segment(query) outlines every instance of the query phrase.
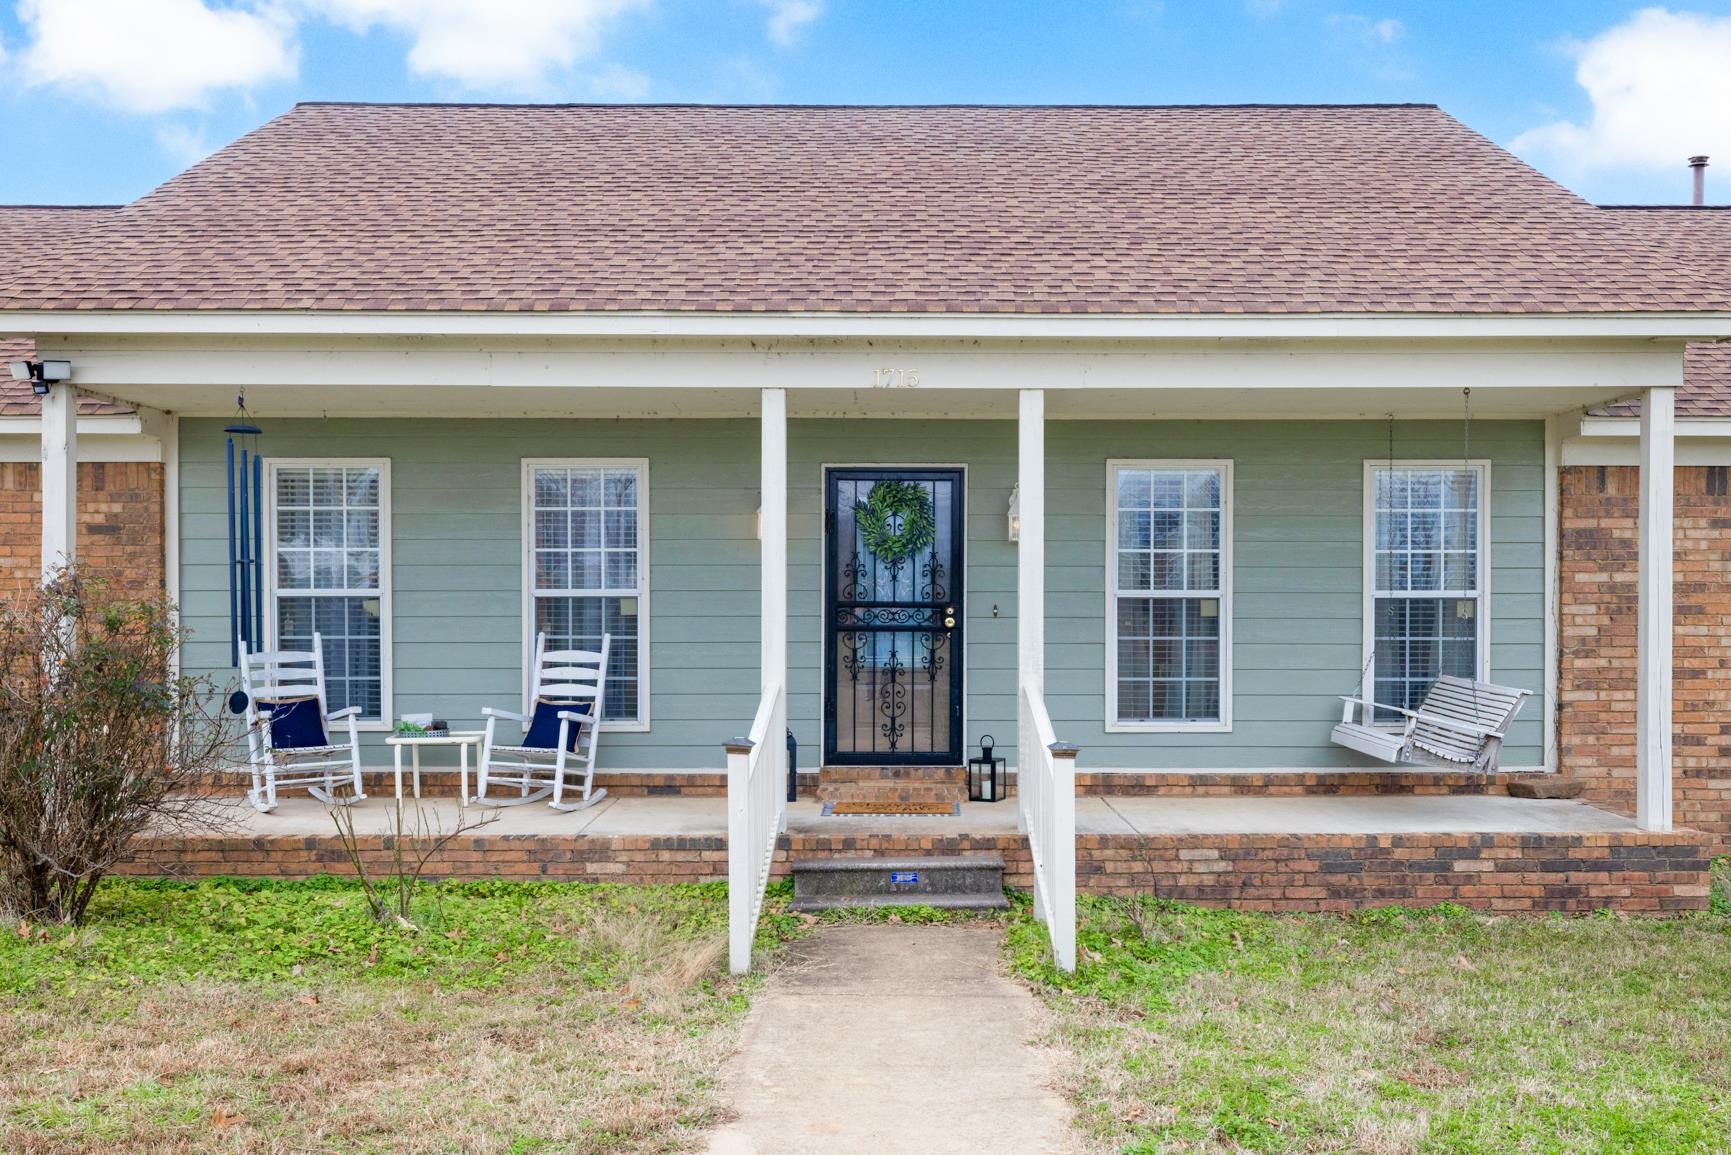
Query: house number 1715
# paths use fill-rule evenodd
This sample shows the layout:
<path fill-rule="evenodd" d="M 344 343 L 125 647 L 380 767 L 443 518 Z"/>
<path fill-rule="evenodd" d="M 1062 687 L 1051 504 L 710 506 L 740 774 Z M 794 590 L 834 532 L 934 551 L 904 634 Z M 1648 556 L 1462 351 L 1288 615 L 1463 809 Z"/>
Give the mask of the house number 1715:
<path fill-rule="evenodd" d="M 874 388 L 920 388 L 919 369 L 878 368 L 874 370 Z"/>

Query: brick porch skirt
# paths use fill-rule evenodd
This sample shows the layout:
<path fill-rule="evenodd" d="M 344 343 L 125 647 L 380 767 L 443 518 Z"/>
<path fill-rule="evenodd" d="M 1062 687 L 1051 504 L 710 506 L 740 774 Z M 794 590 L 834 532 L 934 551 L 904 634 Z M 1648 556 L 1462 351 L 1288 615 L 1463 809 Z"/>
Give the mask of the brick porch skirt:
<path fill-rule="evenodd" d="M 1658 833 L 1628 831 L 1584 834 L 1534 833 L 1294 835 L 1081 835 L 1077 845 L 1078 887 L 1087 894 L 1151 894 L 1198 904 L 1270 911 L 1342 911 L 1377 905 L 1453 903 L 1500 912 L 1617 910 L 1660 913 L 1706 909 L 1709 895 L 1707 838 L 1693 831 Z M 481 835 L 455 839 L 430 865 L 427 876 L 643 884 L 726 880 L 726 839 L 716 836 Z M 227 875 L 297 878 L 351 871 L 339 842 L 329 835 L 148 839 L 118 873 L 142 876 L 205 877 Z M 776 858 L 776 874 L 785 877 L 794 858 L 835 854 L 873 855 L 1002 854 L 1008 884 L 1026 889 L 1033 884 L 1026 840 L 1017 835 L 792 835 L 783 836 Z M 377 836 L 362 839 L 363 852 L 376 870 L 389 869 L 388 840 Z"/>

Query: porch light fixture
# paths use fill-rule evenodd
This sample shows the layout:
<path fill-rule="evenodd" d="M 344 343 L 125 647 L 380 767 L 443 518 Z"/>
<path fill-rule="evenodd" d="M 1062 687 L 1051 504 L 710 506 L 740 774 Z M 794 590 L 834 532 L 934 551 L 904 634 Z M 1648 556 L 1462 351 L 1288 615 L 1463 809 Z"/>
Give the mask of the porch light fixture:
<path fill-rule="evenodd" d="M 1004 776 L 1006 760 L 994 756 L 994 738 L 989 734 L 983 734 L 980 740 L 980 754 L 968 760 L 967 775 L 968 801 L 1000 801 L 1005 797 Z"/>
<path fill-rule="evenodd" d="M 1014 543 L 1019 542 L 1020 534 L 1020 510 L 1019 485 L 1012 489 L 1007 510 L 1007 541 Z"/>
<path fill-rule="evenodd" d="M 757 540 L 761 541 L 763 536 L 763 513 L 761 503 L 754 514 L 754 535 Z"/>
<path fill-rule="evenodd" d="M 47 360 L 36 362 L 18 360 L 10 363 L 10 374 L 16 380 L 30 382 L 34 395 L 44 396 L 49 393 L 51 384 L 70 380 L 72 373 L 71 362 L 66 360 Z"/>

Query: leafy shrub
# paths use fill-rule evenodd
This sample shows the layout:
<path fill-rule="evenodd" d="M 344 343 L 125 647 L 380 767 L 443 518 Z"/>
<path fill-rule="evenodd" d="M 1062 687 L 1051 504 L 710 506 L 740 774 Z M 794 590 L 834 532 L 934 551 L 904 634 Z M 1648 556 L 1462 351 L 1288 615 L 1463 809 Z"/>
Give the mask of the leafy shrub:
<path fill-rule="evenodd" d="M 231 740 L 213 683 L 176 674 L 172 663 L 181 638 L 172 606 L 164 599 L 119 600 L 67 570 L 46 585 L 0 606 L 0 907 L 24 918 L 80 922 L 100 879 L 127 853 L 131 840 L 146 828 L 165 833 L 220 821 L 207 792 L 215 771 L 227 762 Z"/>

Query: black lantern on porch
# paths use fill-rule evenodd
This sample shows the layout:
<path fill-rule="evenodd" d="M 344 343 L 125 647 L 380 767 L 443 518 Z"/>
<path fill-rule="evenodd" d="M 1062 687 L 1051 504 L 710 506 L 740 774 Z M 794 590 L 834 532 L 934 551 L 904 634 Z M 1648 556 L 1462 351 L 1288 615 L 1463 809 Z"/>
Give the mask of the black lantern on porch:
<path fill-rule="evenodd" d="M 1003 799 L 1005 793 L 1004 784 L 1005 759 L 994 757 L 994 739 L 989 733 L 980 738 L 980 753 L 968 760 L 968 801 L 998 801 Z"/>

